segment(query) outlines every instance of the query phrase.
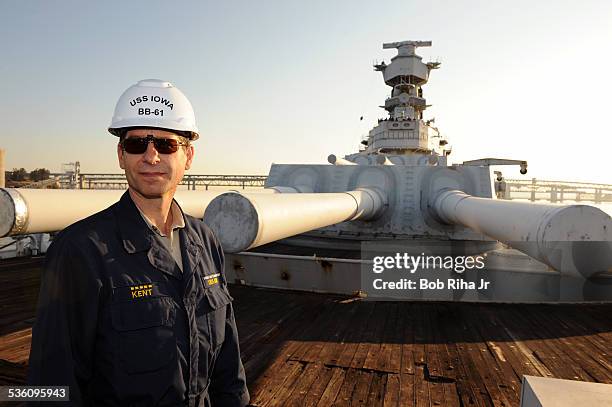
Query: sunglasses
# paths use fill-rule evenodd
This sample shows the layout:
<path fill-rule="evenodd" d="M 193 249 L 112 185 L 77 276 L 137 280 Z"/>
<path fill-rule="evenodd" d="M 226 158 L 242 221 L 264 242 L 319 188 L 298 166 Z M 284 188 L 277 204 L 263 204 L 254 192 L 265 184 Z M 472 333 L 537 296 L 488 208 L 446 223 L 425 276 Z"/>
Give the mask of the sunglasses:
<path fill-rule="evenodd" d="M 156 150 L 161 154 L 171 154 L 176 152 L 180 146 L 185 146 L 189 144 L 175 139 L 167 138 L 156 138 L 152 135 L 148 135 L 145 137 L 135 137 L 125 138 L 121 143 L 123 150 L 130 154 L 142 154 L 148 149 L 148 144 L 152 142 Z"/>

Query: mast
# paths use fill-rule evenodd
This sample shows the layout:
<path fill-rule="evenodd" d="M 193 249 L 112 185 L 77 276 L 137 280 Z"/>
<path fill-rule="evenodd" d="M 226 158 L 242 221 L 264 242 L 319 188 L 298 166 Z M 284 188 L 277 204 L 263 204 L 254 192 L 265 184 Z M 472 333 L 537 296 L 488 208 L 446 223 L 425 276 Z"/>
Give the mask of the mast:
<path fill-rule="evenodd" d="M 437 128 L 430 126 L 432 121 L 423 122 L 423 112 L 428 106 L 423 95 L 423 86 L 428 82 L 430 71 L 439 67 L 439 62 L 422 63 L 422 57 L 416 54 L 416 48 L 421 47 L 428 47 L 432 45 L 432 41 L 404 41 L 383 44 L 383 49 L 397 49 L 398 54 L 392 58 L 388 65 L 384 62 L 374 65 L 374 69 L 382 73 L 386 85 L 392 88 L 390 97 L 385 100 L 385 104 L 381 107 L 387 111 L 388 118 L 380 119 L 377 126 L 370 130 L 366 147 L 362 153 L 371 154 L 409 155 L 414 153 L 444 155 L 443 146 L 447 144 L 445 140 L 441 140 Z"/>

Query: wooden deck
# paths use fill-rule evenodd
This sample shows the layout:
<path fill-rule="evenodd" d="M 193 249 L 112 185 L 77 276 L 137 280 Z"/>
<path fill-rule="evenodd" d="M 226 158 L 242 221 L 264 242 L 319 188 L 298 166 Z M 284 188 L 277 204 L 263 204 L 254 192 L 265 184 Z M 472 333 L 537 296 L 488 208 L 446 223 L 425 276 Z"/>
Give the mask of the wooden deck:
<path fill-rule="evenodd" d="M 527 305 L 395 302 L 371 302 L 353 298 L 232 286 L 243 359 L 254 406 L 292 405 L 307 406 L 355 405 L 374 406 L 519 406 L 521 376 L 525 374 L 612 384 L 612 304 L 592 305 Z M 41 262 L 4 262 L 0 263 L 0 385 L 24 383 Z"/>

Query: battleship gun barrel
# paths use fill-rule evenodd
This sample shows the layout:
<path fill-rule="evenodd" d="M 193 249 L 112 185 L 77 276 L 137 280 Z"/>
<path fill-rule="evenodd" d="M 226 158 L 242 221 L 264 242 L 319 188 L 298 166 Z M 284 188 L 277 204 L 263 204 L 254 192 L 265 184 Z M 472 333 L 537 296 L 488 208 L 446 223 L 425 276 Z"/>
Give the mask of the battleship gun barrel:
<path fill-rule="evenodd" d="M 335 193 L 246 194 L 236 193 L 225 193 L 215 198 L 207 207 L 204 216 L 204 222 L 212 228 L 221 242 L 224 251 L 231 253 L 239 252 L 284 238 L 341 222 L 352 220 L 367 220 L 376 218 L 383 212 L 387 204 L 385 194 L 372 188 L 362 188 L 354 191 Z"/>
<path fill-rule="evenodd" d="M 596 207 L 585 205 L 566 205 L 562 206 L 505 201 L 471 196 L 456 190 L 444 190 L 435 197 L 432 205 L 435 216 L 445 224 L 460 224 L 507 244 L 552 267 L 559 271 L 572 274 L 576 272 L 588 277 L 598 272 L 610 270 L 612 266 L 612 219 L 604 212 Z"/>
<path fill-rule="evenodd" d="M 0 237 L 25 234 L 53 232 L 61 230 L 73 223 L 89 216 L 110 206 L 118 201 L 124 190 L 82 190 L 26 189 L 0 188 Z M 182 191 L 176 191 L 175 198 L 185 213 L 201 219 L 209 202 L 223 191 Z"/>

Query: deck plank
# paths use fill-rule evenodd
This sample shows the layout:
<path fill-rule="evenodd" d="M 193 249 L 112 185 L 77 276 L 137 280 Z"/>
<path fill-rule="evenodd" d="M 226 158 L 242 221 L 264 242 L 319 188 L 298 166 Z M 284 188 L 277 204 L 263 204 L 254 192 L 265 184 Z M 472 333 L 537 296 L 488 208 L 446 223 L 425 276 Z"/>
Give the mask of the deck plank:
<path fill-rule="evenodd" d="M 433 404 L 440 399 L 438 393 L 442 395 L 438 405 L 458 405 L 460 404 L 455 383 L 456 381 L 456 373 L 453 360 L 447 346 L 447 341 L 442 332 L 438 327 L 453 323 L 452 315 L 447 304 L 436 304 L 436 312 L 429 312 L 428 314 L 430 321 L 429 327 L 431 330 L 430 334 L 433 342 L 430 346 L 436 352 L 439 363 L 439 370 L 436 372 L 429 371 L 430 389 Z"/>
<path fill-rule="evenodd" d="M 527 338 L 524 342 L 535 358 L 543 364 L 551 374 L 559 378 L 570 380 L 578 380 L 591 381 L 593 380 L 578 367 L 564 363 L 564 356 L 557 354 L 553 348 L 551 340 L 541 340 L 543 337 L 540 326 L 532 324 L 526 314 L 517 307 L 513 307 L 507 314 L 509 317 L 507 320 L 511 330 L 517 333 L 519 336 Z"/>
<path fill-rule="evenodd" d="M 377 306 L 378 311 L 375 315 L 375 320 L 373 321 L 375 325 L 371 332 L 371 336 L 367 339 L 369 344 L 366 356 L 363 363 L 363 368 L 371 370 L 380 370 L 385 367 L 379 363 L 382 347 L 385 341 L 385 337 L 389 335 L 385 332 L 393 330 L 389 321 L 392 316 L 392 303 L 378 303 Z"/>
<path fill-rule="evenodd" d="M 307 351 L 299 359 L 308 362 L 313 362 L 321 360 L 320 354 L 332 351 L 335 349 L 323 349 L 332 344 L 336 343 L 340 335 L 340 331 L 349 317 L 351 307 L 345 306 L 336 302 L 334 306 L 324 318 L 317 322 L 316 339 L 310 342 L 305 343 L 304 349 Z"/>
<path fill-rule="evenodd" d="M 612 370 L 610 365 L 603 360 L 598 360 L 592 357 L 594 353 L 594 349 L 586 344 L 589 342 L 579 340 L 574 336 L 568 334 L 563 324 L 558 324 L 555 328 L 555 332 L 552 332 L 547 322 L 549 317 L 537 312 L 532 314 L 532 321 L 540 326 L 542 331 L 548 337 L 552 338 L 547 340 L 554 347 L 557 354 L 568 358 L 565 362 L 573 363 L 578 366 L 596 382 L 604 382 L 612 380 Z M 564 335 L 559 337 L 553 335 L 561 333 Z"/>
<path fill-rule="evenodd" d="M 357 371 L 357 377 L 354 389 L 351 395 L 350 406 L 368 406 L 367 402 L 371 385 L 374 379 L 377 375 L 365 370 L 359 369 Z"/>
<path fill-rule="evenodd" d="M 346 343 L 342 350 L 338 359 L 338 366 L 347 367 L 347 368 L 351 366 L 353 359 L 364 336 L 364 330 L 363 328 L 369 319 L 374 309 L 374 308 L 370 303 L 360 302 L 355 304 L 358 308 L 358 313 L 361 322 L 352 329 L 346 337 Z"/>
<path fill-rule="evenodd" d="M 384 373 L 377 373 L 373 375 L 366 401 L 364 404 L 366 406 L 371 406 L 375 407 L 379 406 L 383 406 L 384 398 L 384 393 L 386 385 L 386 382 L 388 375 Z"/>
<path fill-rule="evenodd" d="M 400 376 L 400 398 L 399 398 L 401 406 L 413 406 L 415 399 L 415 374 L 406 374 L 402 373 Z"/>
<path fill-rule="evenodd" d="M 481 377 L 472 369 L 472 365 L 465 349 L 468 344 L 466 338 L 466 327 L 458 317 L 454 308 L 453 310 L 455 323 L 445 325 L 440 329 L 443 329 L 447 340 L 447 350 L 453 362 L 453 366 L 456 372 L 456 377 L 455 381 L 457 390 L 460 395 L 461 402 L 463 406 L 478 406 L 480 407 L 489 405 L 483 396 L 484 390 L 481 385 L 482 381 Z"/>
<path fill-rule="evenodd" d="M 342 407 L 349 406 L 353 398 L 354 389 L 360 374 L 358 369 L 348 368 L 350 369 L 346 369 L 346 373 L 340 387 L 334 400 L 327 401 L 327 404 L 319 404 L 325 406 L 332 406 Z"/>
<path fill-rule="evenodd" d="M 414 304 L 408 303 L 401 303 L 402 307 L 400 308 L 400 323 L 403 329 L 403 338 L 401 342 L 401 373 L 408 374 L 415 374 L 415 369 L 414 344 L 415 340 L 414 335 L 414 322 L 415 318 L 413 313 L 416 308 Z"/>
<path fill-rule="evenodd" d="M 595 329 L 589 329 L 584 323 L 590 319 L 592 315 L 596 314 L 591 307 L 585 309 L 579 313 L 580 308 L 574 307 L 550 307 L 547 314 L 555 327 L 562 329 L 566 336 L 574 336 L 584 347 L 589 349 L 592 355 L 597 355 L 597 360 L 605 366 L 610 371 L 612 371 L 612 328 L 606 332 L 600 332 L 602 327 L 612 327 L 612 317 L 608 314 L 602 314 L 595 325 Z M 606 312 L 611 313 L 609 307 Z M 598 307 L 605 309 L 607 307 Z"/>
<path fill-rule="evenodd" d="M 401 345 L 404 340 L 403 335 L 403 322 L 400 315 L 401 307 L 399 303 L 394 303 L 390 312 L 390 316 L 387 322 L 391 325 L 386 329 L 387 335 L 383 340 L 383 344 L 381 346 L 378 364 L 378 370 L 388 372 L 397 373 L 401 373 L 402 346 Z"/>
<path fill-rule="evenodd" d="M 384 393 L 383 406 L 386 407 L 395 407 L 399 406 L 400 400 L 400 374 L 388 374 Z"/>
<path fill-rule="evenodd" d="M 303 364 L 295 361 L 284 361 L 276 360 L 280 363 L 276 363 L 274 369 L 269 369 L 260 379 L 254 387 L 254 394 L 251 395 L 252 398 L 251 403 L 259 406 L 274 405 L 278 399 L 278 395 L 283 393 L 288 385 L 295 381 L 303 369 Z"/>
<path fill-rule="evenodd" d="M 324 344 L 324 336 L 327 335 L 329 330 L 333 329 L 335 318 L 334 311 L 336 310 L 335 303 L 331 301 L 326 301 L 324 308 L 315 317 L 311 326 L 316 326 L 318 329 L 308 329 L 303 337 L 303 341 L 291 355 L 291 360 L 307 362 L 314 362 L 317 358 Z"/>
<path fill-rule="evenodd" d="M 485 401 L 491 401 L 494 406 L 508 406 L 515 405 L 519 402 L 518 397 L 518 393 L 515 393 L 512 388 L 508 388 L 505 383 L 508 383 L 508 379 L 504 377 L 504 373 L 495 361 L 486 344 L 486 340 L 480 335 L 479 328 L 481 321 L 478 311 L 478 304 L 472 304 L 471 309 L 465 313 L 464 317 L 471 328 L 468 335 L 469 343 L 467 349 L 474 367 L 482 379 L 489 400 L 485 399 Z M 505 387 L 499 387 L 501 383 Z M 512 371 L 512 377 L 514 376 Z"/>
<path fill-rule="evenodd" d="M 322 365 L 315 363 L 308 363 L 305 368 L 301 376 L 296 381 L 288 396 L 284 401 L 284 405 L 291 406 L 302 406 L 305 398 L 310 388 L 321 373 L 323 369 Z"/>
<path fill-rule="evenodd" d="M 289 397 L 295 384 L 300 378 L 305 370 L 305 364 L 301 363 L 295 363 L 291 361 L 286 363 L 291 367 L 284 376 L 279 374 L 269 385 L 274 390 L 268 394 L 272 396 L 262 404 L 262 406 L 269 407 L 284 406 L 287 398 Z"/>
<path fill-rule="evenodd" d="M 375 350 L 380 346 L 376 337 L 377 331 L 380 331 L 380 326 L 384 321 L 386 317 L 384 313 L 383 303 L 379 302 L 369 302 L 367 305 L 373 308 L 372 312 L 369 316 L 363 329 L 363 333 L 359 342 L 350 366 L 358 369 L 363 368 L 366 362 L 370 349 Z"/>
<path fill-rule="evenodd" d="M 348 367 L 350 363 L 350 359 L 347 363 L 341 364 L 340 359 L 342 353 L 350 344 L 352 339 L 351 334 L 355 331 L 354 327 L 359 325 L 362 321 L 361 320 L 360 308 L 363 307 L 363 303 L 351 304 L 352 301 L 348 302 L 340 302 L 341 305 L 347 312 L 338 317 L 336 323 L 336 328 L 319 355 L 320 362 L 326 365 L 333 366 L 339 366 Z"/>
<path fill-rule="evenodd" d="M 317 404 L 317 407 L 325 407 L 333 405 L 340 391 L 341 387 L 344 382 L 345 377 L 348 369 L 338 368 L 333 368 L 333 372 L 331 377 L 322 395 Z"/>
<path fill-rule="evenodd" d="M 302 407 L 313 407 L 317 405 L 322 397 L 324 392 L 331 380 L 334 372 L 334 368 L 326 366 L 323 366 L 315 380 L 308 390 L 302 402 Z"/>
<path fill-rule="evenodd" d="M 414 379 L 414 389 L 415 407 L 429 407 L 431 398 L 429 384 L 426 380 L 426 375 L 425 371 L 426 365 L 424 364 L 417 364 Z"/>

